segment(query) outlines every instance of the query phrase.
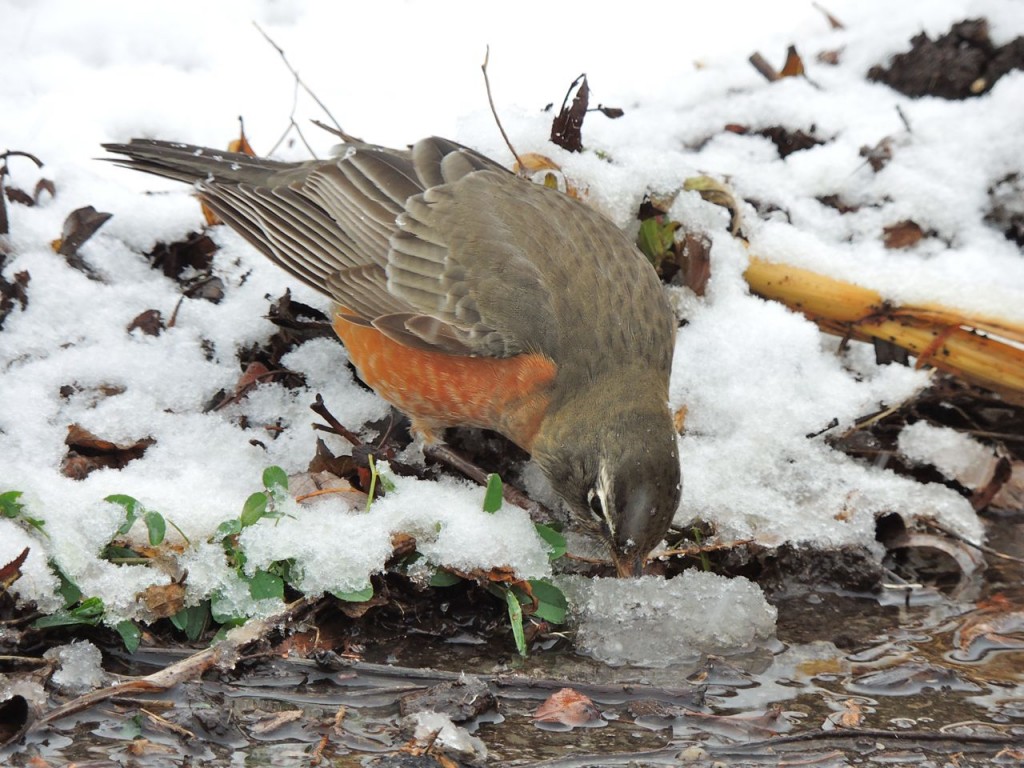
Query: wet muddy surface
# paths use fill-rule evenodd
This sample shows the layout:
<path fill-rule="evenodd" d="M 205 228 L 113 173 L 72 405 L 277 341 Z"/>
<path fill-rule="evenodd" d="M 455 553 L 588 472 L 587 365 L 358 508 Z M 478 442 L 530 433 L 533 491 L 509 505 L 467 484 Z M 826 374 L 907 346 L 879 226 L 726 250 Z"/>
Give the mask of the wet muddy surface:
<path fill-rule="evenodd" d="M 114 699 L 28 734 L 22 744 L 0 755 L 10 765 L 367 765 L 391 766 L 478 765 L 693 765 L 1015 765 L 1024 760 L 1024 574 L 1020 563 L 992 558 L 984 577 L 959 586 L 959 595 L 931 588 L 896 586 L 871 596 L 794 587 L 771 598 L 779 611 L 776 641 L 752 653 L 662 669 L 615 668 L 574 654 L 567 640 L 520 660 L 504 633 L 483 641 L 473 634 L 447 642 L 420 633 L 368 645 L 357 658 L 319 651 L 283 656 L 282 647 L 255 652 L 230 672 L 212 673 L 163 694 Z M 416 742 L 413 731 L 415 696 L 441 683 L 457 690 L 468 681 L 478 686 L 470 696 L 447 695 L 457 737 Z M 535 722 L 534 714 L 544 700 L 565 686 L 591 699 L 597 715 L 579 726 Z M 140 651 L 132 657 L 112 658 L 108 648 L 104 665 L 140 675 L 164 667 L 190 652 Z M 1003 521 L 991 534 L 1005 553 L 1019 556 L 1024 550 L 1024 522 Z M 486 700 L 479 715 L 458 707 L 481 697 Z"/>

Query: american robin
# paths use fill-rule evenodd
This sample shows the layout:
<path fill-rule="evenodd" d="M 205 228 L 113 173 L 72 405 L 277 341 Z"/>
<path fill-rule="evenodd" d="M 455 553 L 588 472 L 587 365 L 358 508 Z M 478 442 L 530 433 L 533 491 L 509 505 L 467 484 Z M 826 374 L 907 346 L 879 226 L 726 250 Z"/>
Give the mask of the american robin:
<path fill-rule="evenodd" d="M 430 440 L 446 426 L 467 425 L 496 430 L 529 452 L 568 506 L 604 534 L 620 575 L 640 575 L 648 553 L 663 538 L 680 502 L 681 474 L 675 432 L 667 401 L 676 322 L 653 267 L 614 223 L 577 200 L 514 175 L 487 157 L 449 140 L 428 137 L 405 151 L 349 141 L 335 159 L 288 164 L 184 144 L 147 140 L 103 145 L 128 167 L 195 185 L 202 200 L 264 255 L 334 301 L 333 325 L 363 381 L 411 418 L 414 429 Z"/>

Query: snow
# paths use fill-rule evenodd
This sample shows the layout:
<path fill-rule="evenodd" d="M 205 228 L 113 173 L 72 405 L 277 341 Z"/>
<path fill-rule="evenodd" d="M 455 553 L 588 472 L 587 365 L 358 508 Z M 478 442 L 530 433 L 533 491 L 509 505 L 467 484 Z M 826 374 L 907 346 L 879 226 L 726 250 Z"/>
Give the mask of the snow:
<path fill-rule="evenodd" d="M 174 242 L 203 223 L 188 189 L 96 161 L 100 142 L 155 137 L 220 147 L 236 135 L 239 114 L 257 151 L 268 152 L 290 123 L 294 78 L 252 24 L 254 20 L 284 49 L 290 62 L 350 133 L 396 147 L 430 134 L 447 135 L 510 163 L 487 106 L 479 67 L 487 44 L 496 105 L 517 149 L 548 154 L 619 226 L 636 228 L 635 208 L 647 191 L 675 194 L 685 178 L 702 172 L 727 179 L 738 195 L 790 213 L 765 219 L 743 210 L 751 252 L 869 286 L 898 302 L 939 303 L 1018 321 L 1024 320 L 1024 262 L 1016 246 L 980 220 L 988 189 L 1024 157 L 1019 107 L 1024 101 L 1024 72 L 1011 72 L 982 98 L 961 102 L 908 98 L 863 78 L 868 67 L 903 49 L 921 30 L 937 37 L 960 19 L 987 16 L 997 45 L 1024 32 L 1024 13 L 1014 0 L 937 0 L 926 4 L 839 0 L 826 4 L 847 26 L 835 31 L 809 2 L 679 4 L 659 1 L 615 15 L 589 4 L 520 2 L 511 16 L 455 3 L 178 2 L 172 7 L 113 0 L 97 4 L 0 0 L 6 43 L 0 90 L 0 134 L 6 147 L 33 152 L 47 163 L 39 174 L 28 160 L 12 158 L 6 183 L 31 190 L 39 176 L 54 180 L 58 195 L 33 208 L 11 204 L 5 277 L 29 271 L 28 308 L 11 312 L 0 337 L 0 490 L 23 490 L 27 513 L 46 520 L 47 539 L 0 518 L 0 565 L 31 548 L 15 593 L 49 612 L 59 606 L 51 559 L 89 595 L 102 595 L 111 621 L 142 616 L 135 597 L 149 585 L 169 583 L 174 570 L 112 565 L 98 556 L 124 517 L 104 496 L 129 493 L 179 526 L 190 539 L 176 567 L 187 572 L 187 604 L 217 593 L 244 611 L 265 613 L 208 538 L 222 521 L 236 516 L 269 464 L 299 473 L 312 454 L 309 404 L 319 391 L 340 422 L 354 427 L 387 414 L 386 404 L 354 383 L 342 347 L 325 339 L 304 344 L 283 362 L 308 377 L 308 393 L 265 383 L 223 411 L 202 412 L 213 394 L 238 382 L 237 349 L 271 335 L 267 299 L 290 288 L 297 300 L 325 308 L 325 300 L 279 271 L 230 231 L 215 229 L 215 271 L 227 284 L 221 304 L 186 299 L 173 326 L 155 338 L 124 329 L 141 311 L 157 308 L 168 320 L 180 298 L 178 287 L 139 257 L 159 241 Z M 672 298 L 688 321 L 678 334 L 670 404 L 687 407 L 683 501 L 677 522 L 706 517 L 727 537 L 873 549 L 876 514 L 929 515 L 976 541 L 982 530 L 966 499 L 939 485 L 922 485 L 841 455 L 813 434 L 902 401 L 927 384 L 927 373 L 894 366 L 879 368 L 856 343 L 844 356 L 808 320 L 750 295 L 741 277 L 748 253 L 725 235 L 725 212 L 681 191 L 671 211 L 714 239 L 712 281 L 703 300 L 677 289 Z M 286 516 L 247 528 L 242 538 L 250 569 L 293 557 L 305 590 L 356 590 L 385 565 L 392 531 L 415 534 L 427 568 L 443 563 L 465 570 L 508 565 L 527 577 L 548 573 L 546 551 L 524 514 L 514 508 L 483 516 L 481 490 L 453 480 L 434 483 L 395 478 L 397 489 L 366 514 L 339 499 L 288 508 Z M 593 102 L 625 108 L 621 120 L 588 115 L 583 141 L 611 158 L 569 154 L 547 143 L 551 114 L 543 112 L 581 71 L 588 72 Z M 155 438 L 142 459 L 74 481 L 59 473 L 67 427 L 75 423 L 118 443 Z M 101 282 L 72 269 L 50 247 L 68 213 L 87 204 L 115 215 L 81 250 Z M 729 123 L 809 129 L 831 142 L 781 159 L 767 139 L 720 132 Z M 756 49 L 777 64 L 790 43 L 797 44 L 814 84 L 796 78 L 769 85 L 746 61 Z M 909 217 L 934 234 L 905 252 L 882 247 L 881 228 Z M 335 141 L 307 122 L 324 116 L 300 90 L 293 116 L 321 157 Z M 897 148 L 890 164 L 875 174 L 858 152 L 889 137 Z M 832 193 L 861 208 L 842 216 L 815 199 Z M 307 150 L 293 135 L 276 152 L 283 159 L 306 159 Z M 818 51 L 842 51 L 838 67 L 816 63 Z M 284 427 L 274 440 L 266 425 Z"/>
<path fill-rule="evenodd" d="M 55 663 L 57 667 L 52 676 L 52 682 L 63 692 L 71 694 L 81 694 L 101 686 L 107 676 L 101 667 L 102 657 L 101 651 L 89 641 L 76 641 L 69 644 L 48 649 L 44 654 L 45 658 Z"/>

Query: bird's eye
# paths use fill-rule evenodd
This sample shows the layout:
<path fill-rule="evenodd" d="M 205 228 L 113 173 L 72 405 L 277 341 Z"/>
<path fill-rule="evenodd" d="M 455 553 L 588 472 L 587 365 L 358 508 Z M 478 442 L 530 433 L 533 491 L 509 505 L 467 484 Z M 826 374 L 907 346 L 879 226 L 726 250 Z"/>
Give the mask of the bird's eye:
<path fill-rule="evenodd" d="M 605 522 L 603 506 L 601 497 L 595 490 L 591 489 L 587 495 L 587 500 L 588 506 L 593 516 L 600 522 Z"/>

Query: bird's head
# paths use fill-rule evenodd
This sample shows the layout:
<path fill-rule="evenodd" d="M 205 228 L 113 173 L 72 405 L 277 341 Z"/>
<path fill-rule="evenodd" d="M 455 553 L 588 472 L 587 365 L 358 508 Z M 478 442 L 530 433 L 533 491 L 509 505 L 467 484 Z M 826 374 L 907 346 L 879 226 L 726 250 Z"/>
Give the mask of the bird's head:
<path fill-rule="evenodd" d="M 649 553 L 664 537 L 678 508 L 681 494 L 681 472 L 675 429 L 664 401 L 607 404 L 607 408 L 593 398 L 577 398 L 577 402 L 560 410 L 566 411 L 550 419 L 550 426 L 535 444 L 533 455 L 555 490 L 588 527 L 598 531 L 608 543 L 619 576 L 640 576 Z"/>

